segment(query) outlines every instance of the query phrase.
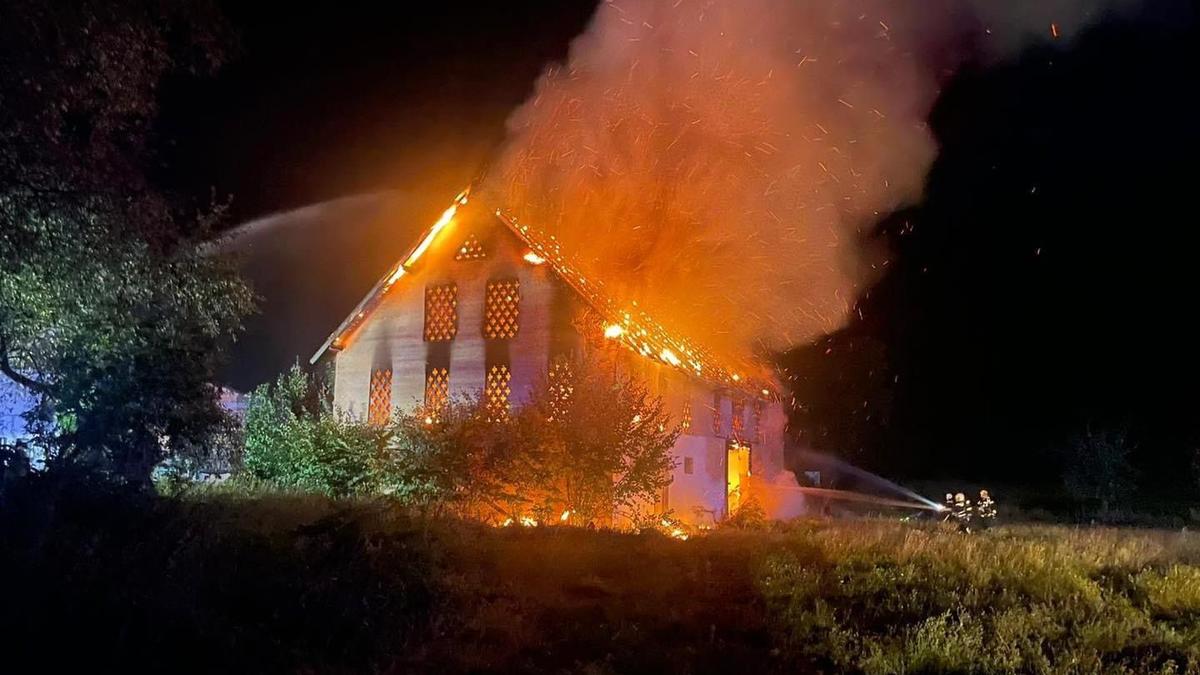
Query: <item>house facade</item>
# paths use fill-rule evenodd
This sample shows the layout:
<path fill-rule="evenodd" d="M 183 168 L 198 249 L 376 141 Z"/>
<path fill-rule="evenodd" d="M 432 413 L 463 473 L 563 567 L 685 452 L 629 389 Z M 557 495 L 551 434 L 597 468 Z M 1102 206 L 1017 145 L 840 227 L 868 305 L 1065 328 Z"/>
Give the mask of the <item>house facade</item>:
<path fill-rule="evenodd" d="M 683 429 L 673 450 L 677 464 L 659 505 L 691 525 L 708 526 L 734 512 L 748 494 L 750 475 L 770 481 L 783 470 L 783 448 L 786 419 L 774 385 L 761 367 L 734 368 L 716 363 L 701 347 L 669 333 L 644 312 L 619 305 L 606 295 L 601 281 L 584 278 L 555 247 L 503 213 L 469 201 L 464 192 L 387 273 L 311 358 L 325 369 L 335 407 L 357 418 L 383 423 L 395 410 L 438 405 L 460 394 L 481 393 L 486 405 L 500 412 L 525 401 L 534 388 L 577 359 L 603 358 L 645 382 Z"/>

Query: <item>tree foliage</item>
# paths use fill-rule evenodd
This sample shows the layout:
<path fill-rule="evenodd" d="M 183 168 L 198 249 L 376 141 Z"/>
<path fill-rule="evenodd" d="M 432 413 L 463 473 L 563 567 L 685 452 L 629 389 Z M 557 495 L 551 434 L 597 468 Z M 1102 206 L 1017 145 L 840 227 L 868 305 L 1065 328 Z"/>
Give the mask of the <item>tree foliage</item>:
<path fill-rule="evenodd" d="M 563 504 L 583 520 L 605 518 L 614 513 L 630 517 L 657 502 L 670 479 L 673 462 L 671 451 L 680 430 L 664 408 L 662 400 L 651 395 L 645 384 L 635 378 L 615 376 L 587 361 L 578 361 L 572 366 L 569 387 L 549 386 L 538 389 L 529 405 L 522 409 L 520 430 L 532 434 L 530 476 L 546 504 Z"/>
<path fill-rule="evenodd" d="M 566 381 L 546 382 L 533 390 L 530 400 L 501 420 L 477 397 L 460 398 L 436 413 L 419 409 L 397 416 L 387 474 L 390 490 L 425 507 L 499 519 L 529 517 L 557 523 L 566 511 L 571 522 L 605 522 L 615 515 L 631 516 L 653 506 L 670 480 L 673 459 L 670 453 L 679 431 L 657 399 L 636 379 L 616 377 L 584 361 L 575 362 Z"/>
<path fill-rule="evenodd" d="M 32 415 L 51 459 L 62 463 L 83 460 L 109 474 L 144 485 L 151 467 L 174 447 L 201 444 L 225 422 L 213 385 L 220 348 L 240 330 L 240 320 L 252 307 L 252 295 L 227 262 L 204 254 L 195 243 L 206 234 L 220 209 L 199 211 L 156 188 L 149 171 L 154 162 L 158 86 L 164 77 L 178 72 L 207 73 L 224 61 L 230 32 L 213 5 L 202 0 L 178 3 L 138 1 L 49 4 L 18 0 L 0 7 L 0 371 L 42 400 Z"/>
<path fill-rule="evenodd" d="M 1068 447 L 1063 477 L 1065 486 L 1070 494 L 1076 498 L 1099 506 L 1101 513 L 1106 513 L 1115 503 L 1131 494 L 1135 487 L 1136 474 L 1129 460 L 1134 448 L 1125 430 L 1109 429 L 1093 431 L 1090 427 L 1073 439 Z"/>
<path fill-rule="evenodd" d="M 387 435 L 386 430 L 332 414 L 322 414 L 312 381 L 297 365 L 279 376 L 274 383 L 262 385 L 251 394 L 246 413 L 245 446 L 243 460 L 245 470 L 252 476 L 284 488 L 342 496 L 375 491 L 377 470 Z"/>
<path fill-rule="evenodd" d="M 452 514 L 498 521 L 528 517 L 544 522 L 559 522 L 565 510 L 571 522 L 607 522 L 616 515 L 631 518 L 651 512 L 670 479 L 673 462 L 671 451 L 679 432 L 660 402 L 642 383 L 578 362 L 568 379 L 535 387 L 530 399 L 507 415 L 500 416 L 478 395 L 459 396 L 436 409 L 417 407 L 398 412 L 388 426 L 375 426 L 321 409 L 312 380 L 297 366 L 252 393 L 247 410 L 243 464 L 249 475 L 284 488 L 338 495 L 383 494 L 431 515 Z"/>

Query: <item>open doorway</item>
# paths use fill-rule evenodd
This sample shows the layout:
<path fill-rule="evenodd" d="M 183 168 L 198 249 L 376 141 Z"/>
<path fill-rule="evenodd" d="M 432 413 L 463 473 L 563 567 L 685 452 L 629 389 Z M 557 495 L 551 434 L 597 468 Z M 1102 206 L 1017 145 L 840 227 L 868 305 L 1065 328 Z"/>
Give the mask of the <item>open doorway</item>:
<path fill-rule="evenodd" d="M 745 493 L 748 489 L 748 478 L 751 474 L 751 446 L 740 442 L 735 439 L 730 439 L 727 444 L 727 515 L 731 515 L 739 509 L 745 497 Z"/>

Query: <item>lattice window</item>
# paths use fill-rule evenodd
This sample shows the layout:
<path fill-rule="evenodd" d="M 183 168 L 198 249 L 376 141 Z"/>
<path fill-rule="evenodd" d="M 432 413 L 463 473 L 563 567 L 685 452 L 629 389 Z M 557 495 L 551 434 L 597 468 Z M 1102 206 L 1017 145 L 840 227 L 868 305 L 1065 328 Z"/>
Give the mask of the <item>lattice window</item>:
<path fill-rule="evenodd" d="M 689 433 L 692 425 L 692 405 L 690 400 L 684 402 L 681 417 L 681 431 L 684 433 Z"/>
<path fill-rule="evenodd" d="M 368 408 L 368 420 L 370 424 L 381 425 L 387 424 L 390 419 L 391 409 L 392 368 L 379 368 L 372 371 L 370 381 Z"/>
<path fill-rule="evenodd" d="M 763 427 L 764 407 L 763 401 L 755 401 L 753 406 L 754 434 L 754 442 L 758 444 L 763 444 L 765 437 L 765 431 Z"/>
<path fill-rule="evenodd" d="M 732 400 L 732 408 L 731 431 L 732 436 L 739 439 L 744 436 L 745 399 L 739 397 Z"/>
<path fill-rule="evenodd" d="M 427 418 L 431 421 L 436 421 L 449 402 L 449 377 L 448 368 L 434 368 L 429 369 L 426 378 L 424 400 Z"/>
<path fill-rule="evenodd" d="M 486 258 L 487 254 L 486 251 L 474 233 L 470 233 L 456 251 L 455 260 L 476 260 Z"/>
<path fill-rule="evenodd" d="M 484 328 L 484 336 L 489 339 L 510 339 L 516 337 L 518 329 L 519 305 L 520 297 L 518 280 L 512 280 L 489 281 L 486 288 Z"/>
<path fill-rule="evenodd" d="M 424 341 L 446 341 L 453 340 L 457 332 L 458 319 L 457 314 L 457 286 L 453 284 L 426 286 L 425 293 L 425 308 Z"/>
<path fill-rule="evenodd" d="M 566 412 L 567 407 L 574 389 L 574 375 L 570 361 L 564 358 L 558 358 L 552 363 L 548 375 L 548 394 L 551 419 L 561 418 Z"/>
<path fill-rule="evenodd" d="M 509 400 L 511 392 L 510 384 L 511 373 L 507 365 L 492 365 L 488 371 L 485 384 L 485 406 L 489 420 L 499 420 L 507 418 L 509 411 Z"/>
<path fill-rule="evenodd" d="M 718 394 L 714 399 L 712 410 L 712 431 L 714 436 L 720 436 L 722 429 L 721 402 L 720 397 Z"/>

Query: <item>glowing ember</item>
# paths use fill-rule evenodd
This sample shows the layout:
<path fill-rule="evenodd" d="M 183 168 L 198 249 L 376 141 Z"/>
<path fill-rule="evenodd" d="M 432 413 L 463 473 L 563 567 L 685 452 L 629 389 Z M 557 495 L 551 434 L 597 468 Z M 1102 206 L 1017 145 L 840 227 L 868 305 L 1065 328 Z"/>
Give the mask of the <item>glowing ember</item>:
<path fill-rule="evenodd" d="M 609 324 L 604 331 L 604 337 L 611 339 L 615 339 L 620 337 L 623 335 L 624 331 L 623 327 L 618 324 Z"/>
<path fill-rule="evenodd" d="M 560 517 L 560 522 L 567 522 L 570 516 L 571 512 L 568 508 L 568 510 L 564 510 Z"/>
<path fill-rule="evenodd" d="M 546 260 L 532 251 L 528 251 L 523 257 L 523 259 L 533 265 L 542 265 Z"/>

